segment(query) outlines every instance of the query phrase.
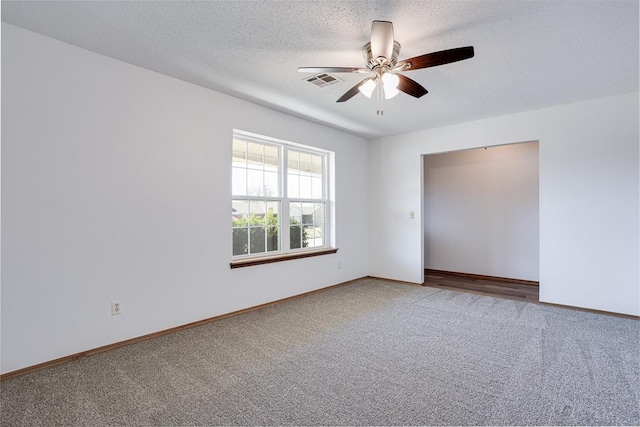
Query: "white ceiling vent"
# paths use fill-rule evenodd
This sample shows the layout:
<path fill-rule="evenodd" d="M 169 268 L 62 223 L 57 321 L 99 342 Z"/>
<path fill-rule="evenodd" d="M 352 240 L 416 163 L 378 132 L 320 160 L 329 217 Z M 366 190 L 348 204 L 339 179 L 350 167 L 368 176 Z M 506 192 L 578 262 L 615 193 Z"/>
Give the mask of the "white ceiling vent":
<path fill-rule="evenodd" d="M 343 80 L 335 76 L 325 73 L 321 73 L 323 74 L 318 74 L 305 79 L 306 81 L 311 83 L 319 87 L 324 87 L 335 84 L 339 83 Z"/>

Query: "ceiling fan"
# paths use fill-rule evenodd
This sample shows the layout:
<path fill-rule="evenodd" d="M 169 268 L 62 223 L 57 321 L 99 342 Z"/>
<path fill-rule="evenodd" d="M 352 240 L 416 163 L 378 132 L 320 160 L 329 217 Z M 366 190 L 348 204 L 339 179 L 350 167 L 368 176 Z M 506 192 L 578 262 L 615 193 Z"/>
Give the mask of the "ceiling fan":
<path fill-rule="evenodd" d="M 418 99 L 428 92 L 421 84 L 399 73 L 409 71 L 436 66 L 471 58 L 475 55 L 473 46 L 469 46 L 434 52 L 399 61 L 397 60 L 401 45 L 394 38 L 393 25 L 391 21 L 377 21 L 372 22 L 371 41 L 363 46 L 362 52 L 366 62 L 366 68 L 358 67 L 299 67 L 297 71 L 308 73 L 373 73 L 374 75 L 363 80 L 340 97 L 336 102 L 345 102 L 360 92 L 370 98 L 375 90 L 379 104 L 378 115 L 383 115 L 383 100 L 391 98 L 401 91 Z"/>

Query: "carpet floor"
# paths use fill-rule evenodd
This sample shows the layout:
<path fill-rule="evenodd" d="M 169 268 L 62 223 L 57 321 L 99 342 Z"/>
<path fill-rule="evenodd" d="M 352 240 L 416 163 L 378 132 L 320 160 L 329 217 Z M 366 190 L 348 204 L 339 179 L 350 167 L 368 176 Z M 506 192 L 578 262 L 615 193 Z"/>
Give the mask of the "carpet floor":
<path fill-rule="evenodd" d="M 2 426 L 73 425 L 593 425 L 640 425 L 640 321 L 498 298 L 402 284 L 376 279 L 364 279 L 327 291 L 78 360 L 1 383 L 1 422 Z"/>

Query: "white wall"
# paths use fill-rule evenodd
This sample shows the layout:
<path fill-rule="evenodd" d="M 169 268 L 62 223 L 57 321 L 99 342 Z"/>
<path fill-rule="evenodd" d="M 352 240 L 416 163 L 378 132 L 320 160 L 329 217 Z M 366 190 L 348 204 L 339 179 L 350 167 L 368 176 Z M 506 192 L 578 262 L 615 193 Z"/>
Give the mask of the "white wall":
<path fill-rule="evenodd" d="M 539 140 L 540 218 L 540 301 L 635 315 L 640 315 L 639 238 L 639 123 L 638 92 L 617 96 L 373 140 L 369 147 L 370 189 L 370 275 L 418 283 L 423 282 L 422 183 L 422 155 L 442 152 L 527 141 Z M 409 220 L 408 211 L 421 211 L 415 220 Z"/>
<path fill-rule="evenodd" d="M 538 147 L 538 141 L 429 155 L 424 156 L 424 192 L 425 268 L 538 281 L 539 264 Z"/>
<path fill-rule="evenodd" d="M 368 274 L 367 177 L 367 141 L 87 51 L 2 23 L 2 373 L 8 372 L 96 347 L 354 279 Z M 230 194 L 231 184 L 231 141 L 234 128 L 335 151 L 336 167 L 337 254 L 231 270 Z M 110 316 L 110 301 L 121 299 L 123 314 Z"/>

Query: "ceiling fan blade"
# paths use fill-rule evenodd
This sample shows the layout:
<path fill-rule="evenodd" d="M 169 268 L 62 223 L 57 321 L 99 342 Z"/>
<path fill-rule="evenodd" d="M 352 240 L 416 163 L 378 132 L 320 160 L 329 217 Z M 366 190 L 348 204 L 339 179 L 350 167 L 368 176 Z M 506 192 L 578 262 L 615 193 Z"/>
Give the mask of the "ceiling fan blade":
<path fill-rule="evenodd" d="M 415 81 L 405 76 L 400 74 L 396 74 L 400 80 L 398 84 L 397 89 L 403 92 L 416 98 L 419 98 L 428 93 L 428 91 L 421 85 Z"/>
<path fill-rule="evenodd" d="M 297 72 L 312 73 L 316 74 L 319 73 L 367 73 L 371 71 L 367 68 L 355 67 L 299 67 Z"/>
<path fill-rule="evenodd" d="M 388 21 L 373 21 L 371 32 L 371 49 L 372 57 L 375 59 L 383 57 L 389 61 L 392 57 L 394 45 L 394 39 L 393 24 Z"/>
<path fill-rule="evenodd" d="M 474 49 L 472 45 L 464 47 L 440 51 L 418 56 L 401 61 L 398 64 L 394 69 L 406 71 L 431 67 L 468 59 L 474 57 Z"/>
<path fill-rule="evenodd" d="M 339 102 L 338 103 L 344 102 L 350 99 L 354 96 L 359 93 L 359 88 L 368 81 L 372 78 L 368 78 L 363 80 L 356 85 L 350 89 L 335 102 Z"/>

